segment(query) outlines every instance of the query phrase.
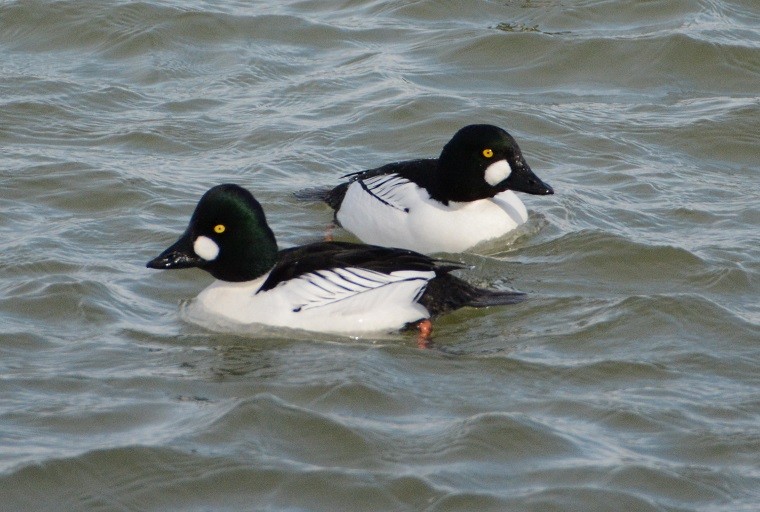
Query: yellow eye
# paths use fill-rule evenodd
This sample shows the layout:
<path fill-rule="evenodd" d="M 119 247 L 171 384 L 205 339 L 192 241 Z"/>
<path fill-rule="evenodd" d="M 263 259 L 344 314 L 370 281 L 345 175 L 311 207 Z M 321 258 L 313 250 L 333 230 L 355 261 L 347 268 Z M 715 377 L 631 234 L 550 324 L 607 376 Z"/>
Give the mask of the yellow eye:
<path fill-rule="evenodd" d="M 221 224 L 219 224 L 214 227 L 214 232 L 218 234 L 224 233 L 226 229 L 225 225 Z"/>
<path fill-rule="evenodd" d="M 487 158 L 491 158 L 493 155 L 494 154 L 492 149 L 488 148 L 487 148 L 482 151 L 483 156 Z"/>

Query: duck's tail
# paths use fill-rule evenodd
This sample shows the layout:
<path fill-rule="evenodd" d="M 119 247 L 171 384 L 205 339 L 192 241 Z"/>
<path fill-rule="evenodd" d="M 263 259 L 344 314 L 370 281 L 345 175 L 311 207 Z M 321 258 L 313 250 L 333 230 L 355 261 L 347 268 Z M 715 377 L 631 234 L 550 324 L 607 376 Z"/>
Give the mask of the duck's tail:
<path fill-rule="evenodd" d="M 298 199 L 306 201 L 319 202 L 326 202 L 333 210 L 337 210 L 340 208 L 348 187 L 348 183 L 344 183 L 332 188 L 326 187 L 314 187 L 300 190 L 294 193 L 294 196 Z"/>
<path fill-rule="evenodd" d="M 476 287 L 463 280 L 448 274 L 444 274 L 432 279 L 428 284 L 419 301 L 433 316 L 467 306 L 480 308 L 485 307 L 515 304 L 526 299 L 527 295 L 520 292 L 494 290 Z"/>

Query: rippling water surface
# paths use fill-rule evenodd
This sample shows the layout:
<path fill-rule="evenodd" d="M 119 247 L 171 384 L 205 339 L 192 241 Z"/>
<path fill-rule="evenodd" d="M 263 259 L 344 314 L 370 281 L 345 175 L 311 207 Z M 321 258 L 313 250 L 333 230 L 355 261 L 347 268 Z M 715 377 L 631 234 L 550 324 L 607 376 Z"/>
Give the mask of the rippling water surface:
<path fill-rule="evenodd" d="M 529 510 L 724 511 L 760 510 L 760 7 L 755 0 L 650 1 L 586 0 L 445 1 L 313 0 L 267 2 L 23 0 L 0 3 L 0 508 L 4 510 L 139 510 L 438 511 Z M 341 175 L 403 158 L 434 157 L 457 128 L 476 121 L 498 124 L 514 134 L 532 168 L 558 191 L 555 196 L 523 196 L 532 218 L 518 233 L 459 258 L 474 267 L 462 275 L 476 284 L 525 290 L 532 299 L 516 306 L 452 314 L 436 322 L 433 349 L 419 351 L 411 334 L 359 339 L 272 332 L 221 335 L 182 321 L 180 306 L 212 280 L 200 271 L 155 273 L 143 265 L 177 237 L 202 192 L 216 183 L 237 182 L 255 191 L 283 247 L 317 240 L 331 217 L 326 206 L 298 203 L 291 194 L 302 187 L 335 184 Z"/>

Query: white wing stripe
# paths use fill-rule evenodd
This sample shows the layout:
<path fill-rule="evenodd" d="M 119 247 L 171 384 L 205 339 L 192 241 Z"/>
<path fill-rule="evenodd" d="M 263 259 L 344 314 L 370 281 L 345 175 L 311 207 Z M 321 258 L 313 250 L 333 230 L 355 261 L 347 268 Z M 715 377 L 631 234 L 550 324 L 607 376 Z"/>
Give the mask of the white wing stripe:
<path fill-rule="evenodd" d="M 291 281 L 292 291 L 298 296 L 295 300 L 297 304 L 292 311 L 299 311 L 324 306 L 360 295 L 365 292 L 404 282 L 417 281 L 423 281 L 420 286 L 424 289 L 424 284 L 435 276 L 435 271 L 399 271 L 388 274 L 371 270 L 354 268 L 324 270 L 307 274 Z"/>
<path fill-rule="evenodd" d="M 371 187 L 372 190 L 377 192 L 379 195 L 388 196 L 397 193 L 399 187 L 409 182 L 407 180 L 395 179 L 393 180 L 387 180 Z"/>
<path fill-rule="evenodd" d="M 347 286 L 351 284 L 348 280 L 342 279 L 340 275 L 336 275 L 334 271 L 327 272 L 323 271 L 317 271 L 314 273 L 331 286 L 333 284 L 332 288 L 334 291 L 336 287 L 343 290 L 350 291 L 355 291 L 355 287 Z"/>
<path fill-rule="evenodd" d="M 367 271 L 364 272 L 365 276 L 358 273 L 359 269 L 340 269 L 334 269 L 334 272 L 338 274 L 342 278 L 347 281 L 355 284 L 359 287 L 370 288 L 382 283 L 384 279 L 374 279 L 368 276 L 370 276 L 376 272 L 371 273 Z M 381 275 L 377 277 L 382 277 L 382 273 Z"/>
<path fill-rule="evenodd" d="M 399 203 L 408 192 L 403 189 L 409 186 L 417 187 L 417 185 L 406 179 L 395 174 L 383 175 L 358 180 L 363 189 L 369 194 L 384 204 L 403 211 L 408 211 L 407 207 Z"/>
<path fill-rule="evenodd" d="M 306 276 L 309 283 L 321 289 L 330 294 L 343 294 L 347 292 L 356 292 L 354 288 L 345 286 L 341 283 L 351 284 L 343 280 L 336 280 L 332 272 L 328 273 L 323 271 L 319 271 L 311 274 L 307 274 Z"/>
<path fill-rule="evenodd" d="M 319 297 L 322 301 L 310 300 L 294 309 L 294 311 L 301 311 L 329 305 L 356 297 L 362 292 L 351 294 L 347 294 L 343 296 L 336 296 L 331 298 Z M 385 283 L 377 287 L 364 290 L 362 291 L 370 291 L 379 289 L 388 286 L 404 282 L 419 281 L 426 283 L 429 279 L 422 277 L 417 278 L 412 278 L 402 279 L 397 281 Z M 414 300 L 420 297 L 424 287 L 423 285 L 416 295 Z"/>

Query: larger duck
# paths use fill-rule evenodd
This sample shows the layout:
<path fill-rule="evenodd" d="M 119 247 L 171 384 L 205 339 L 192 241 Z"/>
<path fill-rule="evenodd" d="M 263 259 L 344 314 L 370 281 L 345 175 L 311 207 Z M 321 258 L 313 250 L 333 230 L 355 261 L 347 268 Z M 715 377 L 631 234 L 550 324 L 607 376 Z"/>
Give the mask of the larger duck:
<path fill-rule="evenodd" d="M 396 330 L 438 314 L 465 306 L 480 307 L 514 303 L 524 298 L 522 293 L 477 288 L 449 273 L 461 267 L 408 250 L 342 242 L 320 242 L 278 251 L 274 234 L 267 223 L 263 209 L 250 192 L 237 185 L 226 184 L 211 188 L 200 200 L 183 235 L 176 242 L 147 264 L 150 269 L 171 269 L 197 267 L 210 273 L 217 280 L 198 295 L 195 303 L 206 313 L 239 324 L 260 324 L 326 332 L 356 334 L 367 332 Z"/>

